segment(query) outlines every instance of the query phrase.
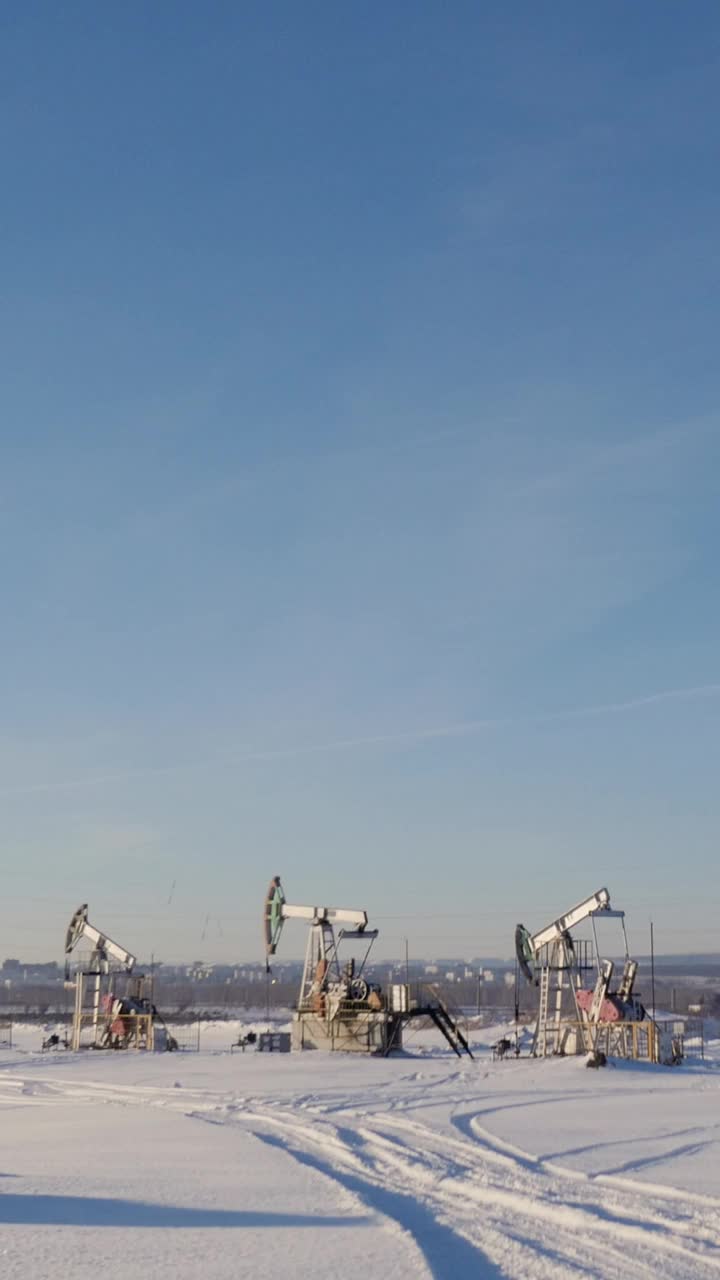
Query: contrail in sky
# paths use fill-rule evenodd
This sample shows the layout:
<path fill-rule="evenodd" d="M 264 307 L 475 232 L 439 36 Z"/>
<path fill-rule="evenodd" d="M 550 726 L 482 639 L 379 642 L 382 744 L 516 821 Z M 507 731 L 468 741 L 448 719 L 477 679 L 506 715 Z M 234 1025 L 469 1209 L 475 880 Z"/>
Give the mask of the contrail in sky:
<path fill-rule="evenodd" d="M 473 735 L 489 729 L 538 725 L 632 712 L 663 702 L 720 697 L 719 682 L 696 686 L 660 691 L 615 702 L 583 705 L 577 708 L 518 717 L 514 716 L 474 719 L 418 729 L 332 740 L 322 743 L 300 745 L 293 747 L 248 751 L 234 756 L 228 755 L 210 760 L 180 763 L 93 775 L 75 779 L 12 785 L 0 788 L 0 795 L 5 796 L 78 789 L 143 778 L 165 776 L 239 766 L 246 763 L 266 762 L 375 746 L 412 745 L 435 739 L 451 738 Z"/>

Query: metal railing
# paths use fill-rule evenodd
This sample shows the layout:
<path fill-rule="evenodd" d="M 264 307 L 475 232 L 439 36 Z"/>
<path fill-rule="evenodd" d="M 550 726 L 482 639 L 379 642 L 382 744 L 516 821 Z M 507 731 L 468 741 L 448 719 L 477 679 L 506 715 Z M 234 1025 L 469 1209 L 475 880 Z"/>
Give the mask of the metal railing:
<path fill-rule="evenodd" d="M 577 1053 L 588 1052 L 603 1053 L 607 1056 L 668 1065 L 682 1061 L 684 1054 L 684 1039 L 681 1027 L 675 1020 L 666 1022 L 647 1019 L 639 1021 L 591 1022 L 584 1020 L 563 1020 L 558 1024 L 553 1024 L 552 1031 L 560 1045 L 573 1044 L 574 1048 L 568 1051 Z M 562 1053 L 562 1047 L 555 1051 Z"/>
<path fill-rule="evenodd" d="M 593 944 L 589 939 L 573 939 L 571 947 L 561 945 L 556 941 L 544 944 L 538 954 L 536 967 L 540 969 L 544 968 L 556 972 L 561 971 L 565 972 L 576 971 L 588 972 L 596 969 L 596 962 Z"/>
<path fill-rule="evenodd" d="M 109 1049 L 128 1049 L 152 1051 L 154 1047 L 154 1018 L 152 1013 L 121 1013 L 110 1019 L 103 1017 L 97 1019 L 92 1011 L 84 1011 L 75 1017 L 73 1025 L 72 1047 L 76 1050 L 84 1048 Z"/>

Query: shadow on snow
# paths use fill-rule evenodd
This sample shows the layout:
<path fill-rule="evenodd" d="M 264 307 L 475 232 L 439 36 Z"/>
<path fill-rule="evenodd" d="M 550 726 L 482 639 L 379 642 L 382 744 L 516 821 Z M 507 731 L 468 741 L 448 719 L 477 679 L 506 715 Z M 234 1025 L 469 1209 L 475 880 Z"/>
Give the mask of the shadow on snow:
<path fill-rule="evenodd" d="M 335 1228 L 365 1226 L 370 1222 L 366 1217 L 306 1215 L 287 1213 L 203 1209 L 115 1199 L 43 1194 L 36 1195 L 2 1193 L 0 1197 L 0 1224 L 24 1224 L 89 1227 L 148 1228 Z"/>
<path fill-rule="evenodd" d="M 255 1133 L 256 1137 L 268 1145 L 279 1148 L 299 1162 L 323 1174 L 353 1193 L 368 1207 L 393 1220 L 412 1236 L 423 1254 L 435 1280 L 455 1280 L 463 1274 L 477 1280 L 497 1280 L 503 1273 L 465 1238 L 438 1221 L 432 1212 L 411 1196 L 384 1188 L 348 1173 L 341 1172 L 335 1167 L 310 1154 L 296 1150 L 274 1135 Z"/>

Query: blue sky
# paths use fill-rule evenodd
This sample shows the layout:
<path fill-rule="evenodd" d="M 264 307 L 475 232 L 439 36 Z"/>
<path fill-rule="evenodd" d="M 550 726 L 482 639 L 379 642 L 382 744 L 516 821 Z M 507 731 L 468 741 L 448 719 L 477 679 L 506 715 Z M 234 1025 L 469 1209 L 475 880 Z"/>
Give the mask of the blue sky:
<path fill-rule="evenodd" d="M 0 834 L 6 867 L 0 954 L 57 956 L 71 911 L 86 900 L 97 923 L 146 956 L 223 959 L 260 956 L 259 910 L 269 876 L 282 873 L 291 900 L 368 907 L 386 953 L 471 954 L 510 954 L 515 920 L 539 926 L 603 883 L 627 913 L 631 940 L 644 951 L 651 916 L 660 950 L 716 949 L 720 731 L 717 298 L 720 279 L 720 12 L 716 4 L 404 4 L 318 3 L 26 5 L 0 18 L 2 210 L 0 561 L 3 587 Z"/>

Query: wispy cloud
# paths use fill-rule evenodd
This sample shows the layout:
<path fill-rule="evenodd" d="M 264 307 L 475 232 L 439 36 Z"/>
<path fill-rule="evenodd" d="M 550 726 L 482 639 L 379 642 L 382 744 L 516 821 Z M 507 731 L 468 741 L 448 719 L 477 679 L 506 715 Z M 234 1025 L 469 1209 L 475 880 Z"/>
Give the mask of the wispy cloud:
<path fill-rule="evenodd" d="M 526 727 L 629 713 L 666 702 L 714 699 L 720 697 L 720 682 L 658 691 L 618 701 L 584 705 L 574 708 L 539 713 L 534 715 L 478 718 L 422 728 L 335 739 L 324 742 L 276 748 L 246 750 L 242 753 L 189 762 L 87 775 L 71 779 L 20 783 L 0 788 L 0 795 L 5 796 L 77 790 L 147 778 L 188 774 L 240 767 L 244 764 L 269 762 L 322 754 L 340 753 L 356 749 L 390 746 L 411 747 L 427 741 L 475 735 L 484 731 L 507 727 Z"/>
<path fill-rule="evenodd" d="M 678 450 L 684 455 L 694 455 L 706 445 L 717 443 L 718 416 L 714 414 L 687 422 L 673 423 L 658 431 L 628 437 L 613 443 L 604 445 L 593 444 L 566 457 L 551 470 L 540 471 L 514 492 L 515 497 L 536 493 L 563 490 L 587 483 L 603 475 L 611 475 L 619 471 L 639 474 L 647 479 L 648 468 L 659 462 L 663 463 L 668 473 L 674 476 L 678 463 Z"/>
<path fill-rule="evenodd" d="M 702 685 L 661 691 L 635 697 L 622 701 L 584 706 L 580 708 L 563 712 L 551 713 L 537 718 L 541 721 L 566 720 L 631 711 L 662 702 L 720 697 L 720 682 Z"/>

